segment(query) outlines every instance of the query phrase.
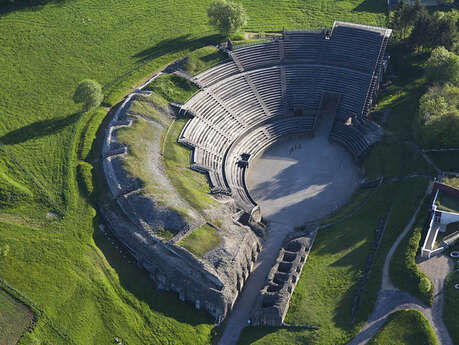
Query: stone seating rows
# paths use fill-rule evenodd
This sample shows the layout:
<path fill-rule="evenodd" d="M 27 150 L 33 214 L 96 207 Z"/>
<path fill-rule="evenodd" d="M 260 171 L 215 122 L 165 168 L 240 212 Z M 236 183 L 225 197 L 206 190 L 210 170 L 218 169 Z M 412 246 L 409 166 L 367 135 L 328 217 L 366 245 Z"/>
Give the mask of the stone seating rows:
<path fill-rule="evenodd" d="M 367 140 L 364 134 L 356 127 L 352 125 L 347 125 L 336 120 L 330 133 L 330 140 L 337 142 L 343 145 L 352 155 L 355 160 L 358 161 L 363 157 L 365 153 L 369 148 L 371 143 Z"/>
<path fill-rule="evenodd" d="M 272 42 L 268 43 L 246 47 L 242 49 L 237 49 L 232 52 L 237 58 L 243 67 L 245 71 L 256 68 L 260 68 L 264 66 L 269 66 L 278 65 L 281 59 L 280 52 L 279 42 Z"/>

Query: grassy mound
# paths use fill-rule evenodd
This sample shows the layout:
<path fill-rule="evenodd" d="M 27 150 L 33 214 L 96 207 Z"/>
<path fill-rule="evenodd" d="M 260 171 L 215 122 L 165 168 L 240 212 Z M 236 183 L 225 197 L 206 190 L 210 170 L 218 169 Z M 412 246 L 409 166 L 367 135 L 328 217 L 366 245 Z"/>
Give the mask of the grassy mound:
<path fill-rule="evenodd" d="M 158 77 L 147 86 L 146 89 L 154 92 L 160 95 L 169 102 L 173 102 L 173 101 L 185 103 L 191 96 L 198 91 L 198 88 L 188 80 L 175 74 L 162 74 Z"/>
<path fill-rule="evenodd" d="M 33 196 L 31 191 L 25 186 L 17 182 L 12 179 L 7 175 L 0 170 L 0 208 L 5 207 L 9 207 L 13 206 L 18 203 L 30 200 Z"/>
<path fill-rule="evenodd" d="M 189 235 L 182 240 L 177 243 L 185 248 L 196 256 L 201 257 L 205 254 L 219 245 L 221 239 L 217 232 L 215 228 L 207 224 L 206 224 L 195 230 Z"/>
<path fill-rule="evenodd" d="M 394 312 L 390 315 L 384 326 L 378 333 L 369 343 L 369 345 L 437 345 L 438 343 L 435 334 L 428 321 L 423 314 L 416 310 L 402 310 Z"/>
<path fill-rule="evenodd" d="M 183 62 L 182 68 L 189 73 L 193 75 L 196 75 L 228 59 L 222 52 L 215 47 L 211 46 L 207 46 L 196 50 L 186 56 Z"/>

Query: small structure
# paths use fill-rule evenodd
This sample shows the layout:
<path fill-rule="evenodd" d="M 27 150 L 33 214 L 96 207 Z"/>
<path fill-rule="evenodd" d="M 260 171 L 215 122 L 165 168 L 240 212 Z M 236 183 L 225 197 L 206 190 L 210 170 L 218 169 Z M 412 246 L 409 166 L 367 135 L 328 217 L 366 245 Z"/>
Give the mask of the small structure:
<path fill-rule="evenodd" d="M 426 238 L 422 248 L 421 255 L 429 258 L 433 255 L 439 254 L 459 240 L 459 229 L 455 230 L 452 226 L 447 226 L 453 223 L 459 223 L 459 190 L 451 186 L 436 182 L 433 189 L 434 196 L 432 201 L 431 210 L 431 218 L 428 229 Z M 451 228 L 454 230 L 447 230 Z"/>

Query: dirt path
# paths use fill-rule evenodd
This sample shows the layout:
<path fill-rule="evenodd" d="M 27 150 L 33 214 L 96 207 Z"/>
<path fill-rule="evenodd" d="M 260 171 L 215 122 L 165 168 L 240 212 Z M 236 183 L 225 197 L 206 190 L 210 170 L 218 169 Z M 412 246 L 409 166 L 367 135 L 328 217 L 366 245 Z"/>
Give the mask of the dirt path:
<path fill-rule="evenodd" d="M 292 229 L 291 227 L 276 223 L 272 223 L 269 230 L 268 239 L 253 271 L 250 275 L 231 313 L 226 322 L 224 333 L 218 343 L 218 345 L 236 345 L 242 331 L 248 324 L 250 313 L 258 295 L 260 290 L 264 286 L 266 278 L 281 248 L 284 238 Z"/>
<path fill-rule="evenodd" d="M 374 310 L 361 331 L 348 345 L 361 345 L 365 344 L 374 337 L 377 332 L 384 324 L 390 314 L 395 311 L 402 309 L 415 309 L 423 313 L 430 323 L 441 345 L 453 345 L 452 340 L 447 330 L 442 318 L 442 314 L 444 298 L 444 281 L 446 277 L 453 268 L 451 261 L 446 257 L 434 258 L 421 264 L 421 268 L 432 280 L 434 287 L 434 296 L 433 307 L 427 306 L 417 299 L 395 287 L 390 280 L 389 271 L 391 259 L 398 245 L 412 227 L 423 202 L 422 199 L 419 205 L 411 219 L 394 243 L 389 252 L 384 263 L 382 285 Z"/>

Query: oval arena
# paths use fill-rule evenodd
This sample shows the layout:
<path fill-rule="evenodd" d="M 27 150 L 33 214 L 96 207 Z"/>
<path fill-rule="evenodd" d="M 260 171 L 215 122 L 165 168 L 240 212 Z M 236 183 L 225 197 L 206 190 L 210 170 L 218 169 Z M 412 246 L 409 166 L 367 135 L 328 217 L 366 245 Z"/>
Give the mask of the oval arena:
<path fill-rule="evenodd" d="M 385 49 L 392 30 L 336 21 L 332 28 L 314 31 L 283 31 L 282 35 L 268 42 L 237 47 L 227 46 L 219 48 L 229 57 L 226 61 L 195 76 L 186 77 L 200 89 L 184 104 L 178 105 L 177 115 L 191 117 L 176 140 L 191 149 L 191 168 L 206 175 L 216 206 L 202 210 L 195 209 L 169 184 L 163 172 L 153 164 L 158 181 L 163 181 L 162 198 L 145 190 L 139 180 L 124 170 L 123 163 L 129 153 L 129 146 L 123 143 L 119 132 L 133 125 L 129 113 L 118 111 L 106 129 L 103 150 L 103 166 L 112 204 L 102 214 L 116 236 L 129 250 L 139 265 L 147 270 L 158 288 L 177 292 L 181 300 L 192 302 L 197 308 L 206 310 L 220 323 L 230 312 L 232 317 L 249 318 L 254 325 L 281 325 L 287 312 L 290 299 L 314 240 L 317 229 L 317 221 L 340 208 L 351 196 L 362 176 L 358 165 L 382 133 L 382 129 L 366 117 L 376 96 L 387 62 Z M 218 236 L 217 244 L 202 253 L 193 252 L 187 241 L 204 229 Z M 160 152 L 152 150 L 150 162 L 160 161 Z M 164 133 L 167 126 L 155 122 L 159 134 Z M 163 235 L 166 229 L 171 236 Z"/>

